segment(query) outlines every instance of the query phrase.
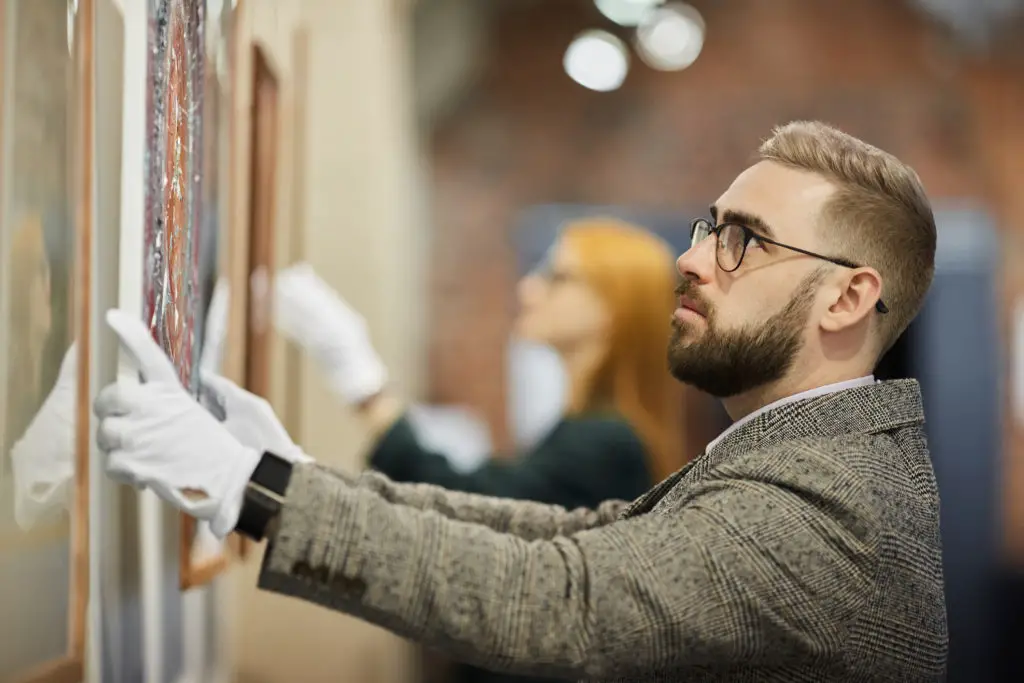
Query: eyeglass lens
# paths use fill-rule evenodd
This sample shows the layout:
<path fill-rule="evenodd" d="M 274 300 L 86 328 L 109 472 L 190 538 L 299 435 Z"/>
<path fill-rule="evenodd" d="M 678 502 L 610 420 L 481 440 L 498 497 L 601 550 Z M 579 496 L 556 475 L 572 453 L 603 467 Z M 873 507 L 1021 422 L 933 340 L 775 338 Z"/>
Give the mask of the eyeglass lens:
<path fill-rule="evenodd" d="M 741 226 L 733 224 L 725 224 L 718 230 L 716 255 L 719 267 L 727 271 L 735 270 L 743 256 L 746 239 L 746 234 Z M 705 220 L 696 220 L 691 231 L 691 248 L 695 246 L 712 235 L 716 229 L 711 223 Z"/>

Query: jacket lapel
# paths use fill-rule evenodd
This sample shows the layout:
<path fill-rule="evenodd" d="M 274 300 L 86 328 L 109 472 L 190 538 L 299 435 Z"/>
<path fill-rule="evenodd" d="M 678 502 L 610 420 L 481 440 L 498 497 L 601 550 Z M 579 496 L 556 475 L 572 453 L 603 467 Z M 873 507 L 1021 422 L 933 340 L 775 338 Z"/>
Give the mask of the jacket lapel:
<path fill-rule="evenodd" d="M 648 512 L 692 469 L 694 465 L 704 454 L 690 461 L 687 465 L 671 475 L 635 500 L 620 512 L 619 518 L 624 519 L 644 514 Z"/>
<path fill-rule="evenodd" d="M 812 437 L 828 438 L 854 434 L 876 434 L 912 425 L 924 424 L 924 413 L 919 384 L 916 380 L 903 379 L 875 383 L 783 405 L 776 409 L 767 411 L 725 438 L 711 452 L 708 459 L 718 461 L 728 456 L 775 445 L 783 441 Z"/>
<path fill-rule="evenodd" d="M 875 383 L 784 405 L 764 413 L 725 438 L 710 451 L 700 455 L 627 506 L 620 514 L 620 520 L 647 513 L 695 467 L 699 467 L 697 476 L 731 457 L 793 439 L 807 437 L 832 437 L 847 434 L 867 434 L 884 432 L 905 426 L 925 423 L 919 384 L 916 380 L 906 379 Z"/>

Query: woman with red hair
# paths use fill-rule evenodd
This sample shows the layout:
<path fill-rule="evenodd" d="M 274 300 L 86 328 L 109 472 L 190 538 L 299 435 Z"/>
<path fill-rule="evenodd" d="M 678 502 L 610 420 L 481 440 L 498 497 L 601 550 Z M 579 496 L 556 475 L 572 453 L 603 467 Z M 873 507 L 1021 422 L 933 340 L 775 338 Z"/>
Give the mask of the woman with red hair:
<path fill-rule="evenodd" d="M 518 288 L 520 308 L 515 330 L 519 338 L 551 347 L 560 357 L 568 377 L 569 395 L 564 417 L 531 451 L 514 458 L 491 458 L 474 471 L 464 472 L 452 467 L 448 458 L 421 446 L 400 400 L 385 388 L 386 371 L 370 343 L 364 320 L 321 281 L 307 265 L 295 266 L 278 274 L 275 291 L 278 328 L 317 358 L 334 391 L 359 410 L 376 438 L 369 460 L 371 466 L 397 481 L 428 483 L 456 490 L 577 507 L 592 507 L 607 499 L 631 500 L 683 465 L 676 439 L 680 391 L 666 369 L 667 323 L 675 306 L 674 256 L 666 244 L 648 231 L 614 219 L 592 218 L 566 224 L 542 266 L 522 279 Z"/>

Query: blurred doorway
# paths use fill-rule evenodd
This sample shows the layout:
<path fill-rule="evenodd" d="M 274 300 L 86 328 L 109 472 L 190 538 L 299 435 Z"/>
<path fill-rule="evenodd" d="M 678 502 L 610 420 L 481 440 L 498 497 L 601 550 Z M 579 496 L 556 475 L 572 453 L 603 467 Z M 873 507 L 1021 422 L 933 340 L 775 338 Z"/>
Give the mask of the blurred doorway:
<path fill-rule="evenodd" d="M 999 606 L 996 582 L 1000 560 L 1000 477 L 1002 457 L 1001 401 L 1002 347 L 999 335 L 998 310 L 999 237 L 991 218 L 980 208 L 966 207 L 935 207 L 938 241 L 935 278 L 929 295 L 901 350 L 894 347 L 887 371 L 908 373 L 920 380 L 926 415 L 926 429 L 940 494 L 940 508 L 950 643 L 948 683 L 982 683 L 1000 681 L 995 665 Z"/>

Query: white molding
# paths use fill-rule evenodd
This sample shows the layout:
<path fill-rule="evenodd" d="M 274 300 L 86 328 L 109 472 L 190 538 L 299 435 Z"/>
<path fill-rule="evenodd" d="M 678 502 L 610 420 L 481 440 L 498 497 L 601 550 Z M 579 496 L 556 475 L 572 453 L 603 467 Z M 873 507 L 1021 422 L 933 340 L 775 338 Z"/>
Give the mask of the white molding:
<path fill-rule="evenodd" d="M 124 84 L 119 265 L 118 307 L 125 310 L 135 310 L 141 317 L 143 309 L 142 293 L 145 202 L 146 86 L 148 58 L 148 2 L 137 1 L 124 3 Z M 142 611 L 143 683 L 162 683 L 164 668 L 164 626 L 162 618 L 163 569 L 166 564 L 163 549 L 163 505 L 152 491 L 139 492 L 138 523 Z M 134 381 L 135 370 L 126 355 L 121 353 L 119 357 L 118 378 L 127 377 Z"/>

